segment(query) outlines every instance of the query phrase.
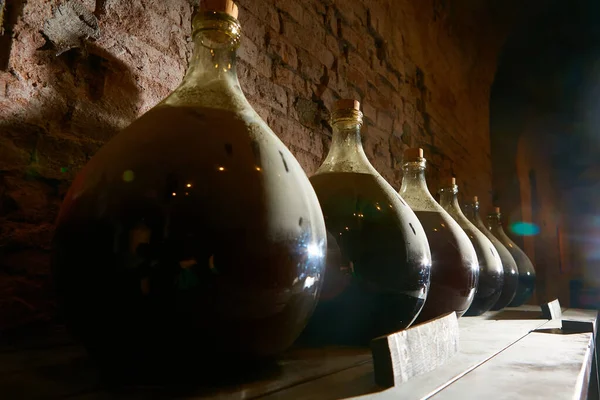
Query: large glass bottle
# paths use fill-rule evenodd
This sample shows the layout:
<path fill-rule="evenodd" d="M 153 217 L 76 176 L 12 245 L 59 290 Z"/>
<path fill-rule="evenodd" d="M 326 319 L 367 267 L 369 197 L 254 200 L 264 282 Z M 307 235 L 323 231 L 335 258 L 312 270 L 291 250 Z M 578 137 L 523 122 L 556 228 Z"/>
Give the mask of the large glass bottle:
<path fill-rule="evenodd" d="M 299 163 L 253 109 L 243 94 L 236 73 L 236 54 L 241 34 L 236 7 L 230 0 L 203 2 L 193 22 L 194 53 L 188 70 L 179 88 L 117 135 L 94 156 L 73 182 L 61 208 L 54 243 L 53 263 L 56 284 L 66 319 L 73 332 L 80 338 L 103 369 L 113 378 L 148 379 L 172 378 L 188 372 L 201 379 L 224 363 L 225 368 L 278 354 L 292 344 L 303 329 L 316 304 L 325 267 L 326 233 L 323 217 L 314 190 Z"/>
<path fill-rule="evenodd" d="M 504 282 L 501 295 L 498 300 L 492 308 L 492 310 L 499 310 L 508 306 L 512 301 L 516 293 L 518 282 L 518 273 L 517 266 L 513 257 L 506 247 L 493 235 L 485 225 L 480 216 L 478 197 L 474 195 L 473 203 L 464 205 L 465 214 L 468 218 L 491 242 L 497 251 L 501 259 L 504 273 L 503 276 Z"/>
<path fill-rule="evenodd" d="M 504 278 L 502 263 L 499 254 L 488 238 L 468 220 L 461 210 L 457 198 L 458 189 L 455 178 L 452 178 L 450 187 L 440 189 L 440 204 L 454 219 L 466 233 L 474 247 L 476 252 L 479 265 L 479 278 L 474 299 L 471 305 L 464 315 L 475 316 L 480 315 L 489 310 L 495 305 L 501 295 Z"/>
<path fill-rule="evenodd" d="M 423 156 L 423 150 L 414 148 L 405 151 L 404 156 L 403 177 L 400 194 L 403 198 L 415 212 L 426 233 L 431 250 L 432 257 L 431 280 L 430 290 L 425 305 L 416 322 L 427 321 L 449 312 L 455 311 L 458 317 L 462 316 L 470 306 L 474 298 L 479 272 L 478 260 L 474 248 L 466 234 L 448 213 L 437 203 L 428 190 L 425 177 L 426 160 Z"/>
<path fill-rule="evenodd" d="M 316 310 L 300 340 L 317 344 L 365 345 L 375 337 L 406 328 L 412 323 L 424 304 L 429 286 L 431 257 L 425 233 L 414 213 L 368 161 L 361 143 L 362 114 L 359 110 L 359 102 L 352 100 L 341 100 L 336 103 L 332 117 L 333 136 L 331 148 L 323 164 L 310 179 L 319 199 L 325 218 L 328 235 L 327 267 L 323 289 Z"/>
<path fill-rule="evenodd" d="M 534 267 L 528 256 L 508 237 L 504 231 L 502 226 L 500 208 L 496 206 L 494 213 L 488 214 L 488 228 L 508 250 L 511 254 L 516 262 L 518 273 L 518 284 L 515 296 L 509 306 L 516 307 L 523 305 L 531 298 L 535 287 L 535 281 L 536 275 Z"/>

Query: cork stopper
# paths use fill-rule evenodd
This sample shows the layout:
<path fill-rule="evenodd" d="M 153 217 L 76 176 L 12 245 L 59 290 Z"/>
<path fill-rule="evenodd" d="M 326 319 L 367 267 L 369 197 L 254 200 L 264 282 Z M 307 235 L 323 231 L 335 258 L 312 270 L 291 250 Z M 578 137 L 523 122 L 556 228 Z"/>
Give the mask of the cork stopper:
<path fill-rule="evenodd" d="M 457 178 L 453 177 L 451 179 L 451 184 L 452 186 L 456 185 L 456 179 Z"/>
<path fill-rule="evenodd" d="M 232 17 L 236 19 L 238 18 L 238 8 L 233 0 L 201 0 L 199 11 L 205 11 L 220 12 L 225 13 Z"/>
<path fill-rule="evenodd" d="M 478 202 L 478 196 L 474 196 L 473 198 L 473 202 L 476 203 Z"/>
<path fill-rule="evenodd" d="M 500 214 L 500 207 L 496 207 L 495 206 L 494 211 L 496 214 Z"/>
<path fill-rule="evenodd" d="M 423 149 L 421 148 L 409 148 L 404 151 L 404 162 L 417 161 L 424 156 Z"/>
<path fill-rule="evenodd" d="M 356 100 L 352 99 L 341 99 L 337 101 L 336 101 L 334 105 L 334 111 L 349 109 L 354 109 L 352 110 L 360 111 L 360 102 Z"/>

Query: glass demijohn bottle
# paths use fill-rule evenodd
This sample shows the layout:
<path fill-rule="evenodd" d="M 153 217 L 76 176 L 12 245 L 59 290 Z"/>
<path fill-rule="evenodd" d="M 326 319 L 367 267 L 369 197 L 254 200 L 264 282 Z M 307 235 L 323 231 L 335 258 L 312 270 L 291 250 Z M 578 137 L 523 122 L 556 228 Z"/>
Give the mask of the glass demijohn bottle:
<path fill-rule="evenodd" d="M 107 143 L 78 175 L 64 199 L 54 240 L 53 265 L 57 290 L 68 325 L 111 378 L 142 379 L 165 378 L 192 371 L 196 378 L 218 369 L 222 360 L 227 366 L 275 356 L 290 346 L 302 331 L 316 304 L 325 267 L 326 233 L 323 217 L 314 190 L 298 162 L 252 108 L 241 90 L 236 71 L 236 54 L 241 34 L 235 3 L 227 0 L 203 1 L 193 23 L 194 50 L 188 71 L 177 89 Z"/>
<path fill-rule="evenodd" d="M 457 195 L 458 189 L 455 178 L 452 178 L 450 187 L 447 187 L 440 190 L 440 204 L 454 219 L 466 233 L 474 247 L 476 252 L 479 265 L 479 278 L 474 299 L 471 305 L 465 315 L 475 316 L 480 315 L 489 310 L 495 305 L 501 295 L 503 283 L 503 269 L 501 260 L 497 251 L 488 238 L 471 223 L 462 212 L 458 203 Z"/>
<path fill-rule="evenodd" d="M 492 308 L 492 310 L 500 310 L 508 306 L 512 301 L 516 293 L 518 282 L 518 273 L 517 266 L 513 257 L 506 247 L 493 235 L 485 225 L 480 216 L 479 209 L 479 204 L 478 197 L 474 195 L 473 203 L 464 206 L 465 214 L 468 218 L 491 242 L 497 251 L 502 262 L 503 270 L 503 278 L 504 282 L 501 295 L 498 300 Z"/>
<path fill-rule="evenodd" d="M 517 307 L 526 303 L 532 297 L 535 286 L 536 273 L 533 265 L 531 261 L 524 251 L 519 248 L 505 233 L 502 226 L 500 208 L 496 206 L 494 213 L 488 214 L 488 228 L 508 250 L 511 254 L 516 262 L 518 273 L 518 283 L 515 296 L 509 306 L 512 307 Z"/>
<path fill-rule="evenodd" d="M 422 322 L 432 319 L 449 312 L 455 311 L 458 317 L 462 316 L 470 306 L 474 298 L 479 272 L 479 267 L 477 258 L 474 248 L 466 234 L 448 213 L 437 203 L 428 190 L 425 175 L 426 162 L 421 148 L 413 148 L 405 151 L 404 156 L 403 177 L 400 194 L 415 212 L 426 232 L 432 255 L 431 281 L 430 290 L 424 308 L 416 321 Z"/>
<path fill-rule="evenodd" d="M 301 338 L 314 344 L 366 345 L 372 338 L 406 328 L 411 324 L 423 306 L 429 285 L 431 258 L 426 236 L 415 214 L 369 162 L 363 149 L 360 134 L 362 119 L 358 101 L 341 99 L 335 105 L 332 117 L 333 136 L 331 148 L 324 162 L 310 180 L 317 194 L 325 217 L 329 247 L 324 285 L 317 308 Z"/>

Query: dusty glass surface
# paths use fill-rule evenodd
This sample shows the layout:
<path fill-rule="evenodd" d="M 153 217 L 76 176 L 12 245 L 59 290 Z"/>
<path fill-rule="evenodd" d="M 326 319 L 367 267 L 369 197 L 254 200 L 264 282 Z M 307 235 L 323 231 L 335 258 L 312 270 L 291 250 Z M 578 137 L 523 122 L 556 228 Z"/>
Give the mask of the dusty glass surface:
<path fill-rule="evenodd" d="M 458 203 L 457 195 L 458 191 L 458 186 L 454 184 L 452 186 L 444 188 L 440 190 L 440 205 L 449 213 L 465 232 L 473 245 L 476 252 L 479 266 L 479 278 L 474 299 L 471 305 L 465 315 L 480 315 L 489 310 L 496 304 L 501 294 L 504 281 L 502 262 L 496 249 L 485 235 L 470 222 L 462 212 Z"/>
<path fill-rule="evenodd" d="M 468 237 L 453 218 L 437 203 L 428 190 L 425 178 L 426 159 L 420 157 L 415 159 L 407 160 L 405 154 L 404 172 L 400 194 L 413 210 L 419 219 L 427 235 L 432 255 L 431 282 L 430 290 L 426 303 L 417 320 L 419 322 L 427 321 L 449 312 L 455 311 L 458 317 L 462 316 L 470 306 L 474 298 L 479 272 L 479 267 L 475 251 Z"/>
<path fill-rule="evenodd" d="M 239 85 L 235 65 L 241 32 L 238 21 L 223 13 L 201 12 L 194 20 L 194 53 L 183 81 L 173 93 L 117 135 L 96 154 L 76 178 L 63 203 L 54 240 L 53 264 L 57 289 L 68 325 L 109 375 L 155 380 L 193 372 L 196 376 L 247 361 L 275 356 L 291 345 L 303 329 L 316 304 L 325 267 L 326 233 L 323 217 L 314 190 L 298 162 L 247 102 Z"/>
<path fill-rule="evenodd" d="M 333 113 L 333 133 L 332 146 L 326 159 L 315 175 L 310 178 L 319 199 L 325 217 L 329 248 L 324 286 L 317 308 L 300 340 L 316 344 L 346 344 L 367 345 L 372 338 L 406 328 L 411 324 L 423 306 L 429 285 L 431 258 L 426 236 L 416 216 L 390 185 L 384 180 L 367 159 L 360 140 L 362 113 L 354 109 L 341 109 Z"/>
<path fill-rule="evenodd" d="M 496 212 L 488 215 L 488 228 L 491 232 L 507 249 L 510 252 L 516 263 L 518 272 L 518 283 L 515 296 L 509 305 L 511 307 L 517 307 L 526 303 L 531 297 L 535 288 L 536 273 L 533 264 L 527 255 L 507 236 L 502 227 L 501 216 L 500 212 Z"/>

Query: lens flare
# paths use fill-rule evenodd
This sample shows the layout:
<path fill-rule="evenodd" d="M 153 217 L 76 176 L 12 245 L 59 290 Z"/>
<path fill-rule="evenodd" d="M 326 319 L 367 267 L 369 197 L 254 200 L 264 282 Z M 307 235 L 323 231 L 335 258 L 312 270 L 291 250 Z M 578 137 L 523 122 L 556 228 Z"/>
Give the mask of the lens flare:
<path fill-rule="evenodd" d="M 510 228 L 513 233 L 520 236 L 533 236 L 539 234 L 540 228 L 536 224 L 527 222 L 516 222 L 511 225 Z"/>

